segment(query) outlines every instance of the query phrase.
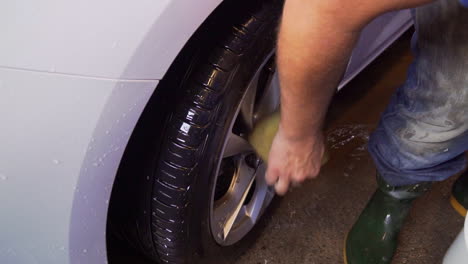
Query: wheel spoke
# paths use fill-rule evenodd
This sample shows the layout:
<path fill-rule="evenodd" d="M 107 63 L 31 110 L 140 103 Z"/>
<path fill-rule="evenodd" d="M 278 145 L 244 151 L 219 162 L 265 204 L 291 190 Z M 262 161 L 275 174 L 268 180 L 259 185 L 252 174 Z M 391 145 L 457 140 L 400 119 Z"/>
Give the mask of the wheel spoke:
<path fill-rule="evenodd" d="M 251 188 L 255 178 L 253 171 L 255 169 L 248 167 L 246 163 L 243 159 L 239 161 L 237 170 L 233 180 L 234 182 L 227 194 L 220 200 L 216 203 L 214 210 L 214 220 L 217 222 L 224 239 L 225 240 L 229 234 L 241 209 L 243 206 L 248 193 Z"/>
<path fill-rule="evenodd" d="M 255 192 L 253 196 L 254 198 L 249 204 L 247 208 L 246 207 L 247 214 L 251 219 L 252 222 L 255 223 L 264 210 L 266 200 L 269 204 L 271 198 L 270 188 L 268 188 L 265 178 L 266 167 L 263 163 L 257 170 L 255 175 L 256 181 L 256 187 Z"/>
<path fill-rule="evenodd" d="M 237 219 L 242 207 L 243 207 L 245 201 L 252 186 L 255 179 L 255 177 L 252 177 L 249 182 L 248 186 L 247 187 L 244 191 L 240 200 L 239 201 L 237 206 L 233 212 L 228 218 L 225 225 L 223 230 L 224 232 L 224 238 L 225 240 L 228 236 L 233 226 L 236 219 Z"/>
<path fill-rule="evenodd" d="M 225 149 L 223 154 L 223 158 L 230 157 L 239 154 L 251 151 L 253 150 L 251 146 L 246 139 L 243 138 L 231 132 L 228 136 L 228 137 Z"/>
<path fill-rule="evenodd" d="M 258 71 L 250 83 L 249 87 L 247 87 L 246 93 L 244 96 L 241 106 L 240 112 L 240 116 L 250 131 L 253 127 L 253 116 L 254 112 L 255 100 L 258 88 L 260 74 Z"/>
<path fill-rule="evenodd" d="M 262 96 L 255 107 L 254 119 L 255 121 L 274 112 L 278 108 L 280 104 L 280 87 L 278 75 L 278 71 L 271 75 L 270 79 L 268 80 L 267 85 L 264 92 Z"/>

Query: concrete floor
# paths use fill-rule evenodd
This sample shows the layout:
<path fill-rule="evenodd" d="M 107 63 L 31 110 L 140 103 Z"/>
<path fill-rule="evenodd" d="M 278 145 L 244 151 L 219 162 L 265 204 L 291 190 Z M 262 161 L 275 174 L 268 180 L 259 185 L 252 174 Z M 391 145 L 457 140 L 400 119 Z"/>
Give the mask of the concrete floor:
<path fill-rule="evenodd" d="M 246 242 L 252 245 L 248 251 L 227 262 L 233 264 L 257 264 L 306 263 L 329 264 L 342 263 L 343 239 L 376 188 L 374 166 L 366 150 L 366 144 L 369 134 L 375 127 L 382 112 L 395 88 L 404 81 L 407 68 L 412 59 L 409 49 L 410 34 L 407 33 L 336 96 L 333 102 L 329 115 L 327 129 L 328 141 L 331 151 L 331 159 L 323 169 L 318 179 L 310 181 L 295 189 L 281 199 L 275 199 L 271 208 L 260 223 L 256 231 L 248 237 Z M 415 202 L 414 207 L 400 237 L 401 242 L 393 263 L 430 264 L 441 263 L 447 249 L 462 227 L 463 219 L 453 211 L 449 203 L 451 185 L 454 177 L 445 182 L 436 183 L 430 192 Z M 148 263 L 131 258 L 128 263 Z"/>

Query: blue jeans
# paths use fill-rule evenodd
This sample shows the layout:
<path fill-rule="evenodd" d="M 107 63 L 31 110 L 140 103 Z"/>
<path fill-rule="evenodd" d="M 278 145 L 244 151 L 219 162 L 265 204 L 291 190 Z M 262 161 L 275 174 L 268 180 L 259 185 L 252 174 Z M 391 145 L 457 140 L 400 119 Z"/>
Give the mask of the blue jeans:
<path fill-rule="evenodd" d="M 413 14 L 416 30 L 412 43 L 412 48 L 415 55 L 415 59 L 409 70 L 406 82 L 396 91 L 382 116 L 378 127 L 371 136 L 369 143 L 369 151 L 375 162 L 378 172 L 390 184 L 396 186 L 413 184 L 422 182 L 441 181 L 464 169 L 466 163 L 464 153 L 468 148 L 468 8 L 463 7 L 458 0 L 440 0 L 430 4 L 413 10 Z"/>

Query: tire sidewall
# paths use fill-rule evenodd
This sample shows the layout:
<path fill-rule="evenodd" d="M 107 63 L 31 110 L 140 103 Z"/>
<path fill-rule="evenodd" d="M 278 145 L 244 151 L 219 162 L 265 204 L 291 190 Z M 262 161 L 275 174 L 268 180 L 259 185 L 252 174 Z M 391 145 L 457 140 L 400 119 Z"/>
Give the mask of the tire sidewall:
<path fill-rule="evenodd" d="M 190 209 L 189 237 L 192 259 L 205 263 L 209 262 L 224 263 L 232 259 L 233 255 L 239 255 L 248 247 L 247 243 L 240 241 L 232 246 L 224 247 L 217 244 L 211 231 L 211 204 L 212 193 L 216 185 L 216 175 L 218 166 L 220 162 L 219 158 L 223 147 L 223 143 L 229 132 L 230 127 L 226 124 L 231 124 L 248 85 L 269 54 L 273 53 L 275 46 L 275 39 L 277 23 L 277 19 L 271 19 L 263 24 L 256 34 L 251 43 L 239 60 L 236 67 L 231 76 L 230 81 L 226 84 L 225 93 L 221 98 L 213 124 L 206 138 L 205 145 L 200 163 L 198 174 L 194 186 L 191 199 L 193 203 Z"/>

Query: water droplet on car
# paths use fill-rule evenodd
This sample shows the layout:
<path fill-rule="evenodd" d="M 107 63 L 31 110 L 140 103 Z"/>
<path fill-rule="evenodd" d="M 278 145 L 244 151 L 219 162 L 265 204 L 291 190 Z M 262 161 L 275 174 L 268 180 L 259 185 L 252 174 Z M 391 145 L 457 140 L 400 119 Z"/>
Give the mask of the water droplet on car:
<path fill-rule="evenodd" d="M 0 180 L 4 180 L 3 181 L 8 179 L 8 177 L 6 175 L 2 174 L 0 174 Z"/>
<path fill-rule="evenodd" d="M 109 204 L 109 200 L 106 200 L 105 203 L 108 204 Z"/>
<path fill-rule="evenodd" d="M 87 249 L 83 249 L 82 251 L 83 253 L 87 253 Z"/>
<path fill-rule="evenodd" d="M 107 130 L 106 129 L 105 134 L 110 134 L 110 132 L 111 131 Z"/>
<path fill-rule="evenodd" d="M 63 251 L 64 249 L 65 251 L 65 246 L 62 246 L 58 248 Z"/>
<path fill-rule="evenodd" d="M 55 64 L 54 66 L 53 64 L 49 70 L 49 72 L 54 73 L 56 72 Z"/>
<path fill-rule="evenodd" d="M 56 165 L 62 164 L 61 163 L 61 161 L 57 159 L 53 159 L 52 162 Z"/>
<path fill-rule="evenodd" d="M 113 42 L 111 46 L 112 49 L 116 48 L 118 46 L 118 42 Z"/>

